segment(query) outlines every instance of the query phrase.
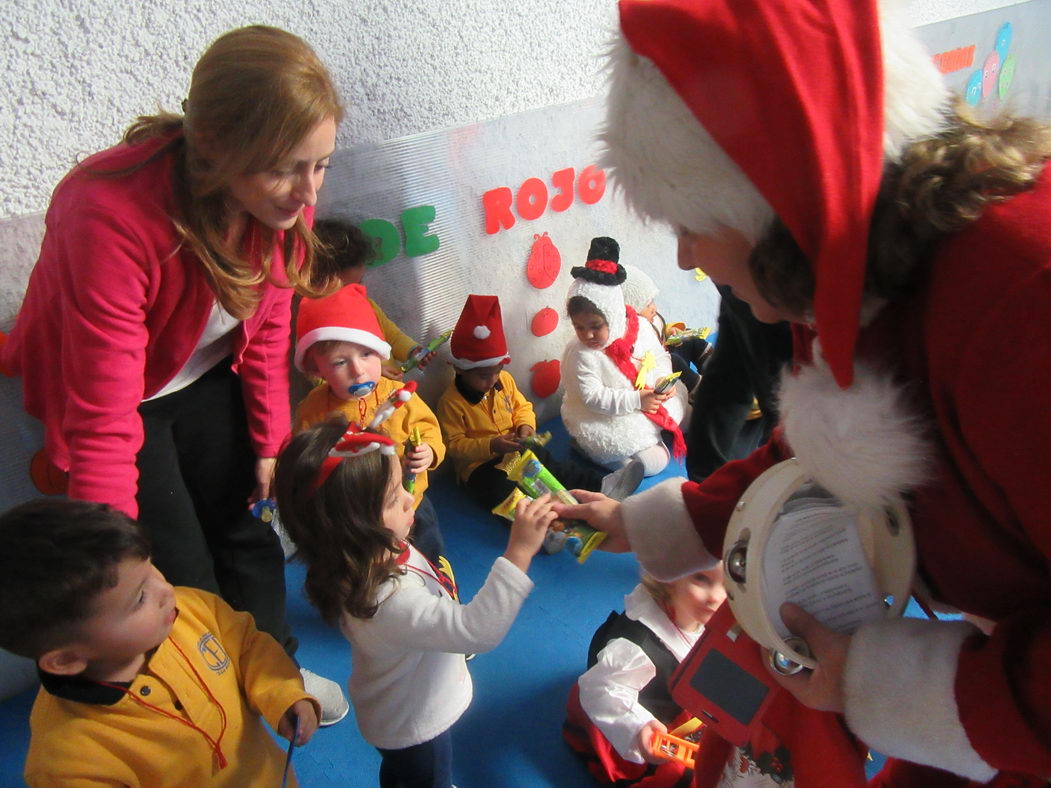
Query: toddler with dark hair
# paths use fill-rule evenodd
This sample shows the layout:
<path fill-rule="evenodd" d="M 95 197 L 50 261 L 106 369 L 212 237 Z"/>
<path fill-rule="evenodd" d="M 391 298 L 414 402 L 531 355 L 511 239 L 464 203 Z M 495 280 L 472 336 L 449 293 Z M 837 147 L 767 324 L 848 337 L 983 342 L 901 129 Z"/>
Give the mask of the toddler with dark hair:
<path fill-rule="evenodd" d="M 31 739 L 24 775 L 29 786 L 85 785 L 210 786 L 279 785 L 285 757 L 262 723 L 261 716 L 283 737 L 290 738 L 299 719 L 298 745 L 307 743 L 317 726 L 321 707 L 304 690 L 298 667 L 271 636 L 256 629 L 251 614 L 233 611 L 220 597 L 197 589 L 170 586 L 150 561 L 150 547 L 140 527 L 126 515 L 103 504 L 45 499 L 17 506 L 0 518 L 0 647 L 37 661 L 42 684 L 30 717 Z"/>

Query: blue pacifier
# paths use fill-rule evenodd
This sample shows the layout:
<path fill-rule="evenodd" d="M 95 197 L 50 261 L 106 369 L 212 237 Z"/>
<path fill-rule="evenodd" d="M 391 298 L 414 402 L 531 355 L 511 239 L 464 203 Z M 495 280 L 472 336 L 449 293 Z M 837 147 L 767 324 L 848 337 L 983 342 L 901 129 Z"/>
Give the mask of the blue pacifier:
<path fill-rule="evenodd" d="M 375 389 L 376 383 L 372 381 L 368 381 L 360 383 L 354 384 L 348 387 L 348 393 L 353 398 L 357 398 L 364 397 Z"/>

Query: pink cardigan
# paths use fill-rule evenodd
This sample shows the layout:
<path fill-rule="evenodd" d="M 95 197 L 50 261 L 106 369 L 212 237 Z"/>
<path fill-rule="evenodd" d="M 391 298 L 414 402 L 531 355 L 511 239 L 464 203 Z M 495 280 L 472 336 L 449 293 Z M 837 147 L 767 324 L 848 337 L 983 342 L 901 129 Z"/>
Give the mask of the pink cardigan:
<path fill-rule="evenodd" d="M 56 188 L 46 216 L 45 237 L 14 329 L 2 352 L 2 362 L 23 379 L 25 409 L 45 424 L 45 448 L 52 462 L 70 473 L 70 497 L 108 503 L 135 517 L 138 474 L 134 459 L 143 442 L 143 426 L 137 410 L 142 400 L 158 391 L 187 362 L 205 326 L 215 298 L 193 254 L 179 249 L 172 222 L 172 155 L 163 155 L 126 177 L 92 177 L 84 169 L 115 170 L 140 162 L 160 144 L 152 141 L 133 147 L 120 145 L 94 155 L 70 172 Z M 235 328 L 233 369 L 241 378 L 250 434 L 258 457 L 274 457 L 289 431 L 288 364 L 291 290 L 268 282 L 260 286 L 261 298 L 255 314 Z M 284 279 L 280 233 L 272 256 L 276 279 Z"/>

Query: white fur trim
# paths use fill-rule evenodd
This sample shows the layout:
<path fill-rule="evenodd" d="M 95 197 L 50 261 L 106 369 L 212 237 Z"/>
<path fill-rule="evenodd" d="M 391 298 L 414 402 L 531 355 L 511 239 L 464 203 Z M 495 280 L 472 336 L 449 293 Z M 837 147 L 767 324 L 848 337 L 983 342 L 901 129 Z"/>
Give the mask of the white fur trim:
<path fill-rule="evenodd" d="M 339 326 L 324 326 L 308 332 L 298 339 L 294 358 L 294 364 L 298 370 L 305 371 L 302 364 L 304 356 L 311 346 L 318 342 L 327 340 L 354 343 L 364 346 L 376 351 L 385 360 L 390 357 L 391 347 L 387 342 L 369 331 Z"/>
<path fill-rule="evenodd" d="M 659 580 L 670 581 L 699 570 L 712 568 L 719 560 L 707 551 L 697 533 L 685 504 L 681 488 L 685 479 L 678 478 L 667 480 L 641 493 L 629 497 L 622 502 L 621 511 L 628 539 L 640 563 L 647 572 Z"/>
<path fill-rule="evenodd" d="M 626 331 L 626 318 L 624 294 L 620 285 L 606 285 L 597 283 L 581 278 L 575 278 L 570 286 L 567 296 L 567 301 L 574 296 L 582 296 L 590 301 L 601 311 L 609 329 L 607 340 L 603 348 L 607 346 L 612 342 L 623 337 Z"/>
<path fill-rule="evenodd" d="M 866 624 L 852 636 L 844 671 L 845 715 L 850 729 L 870 746 L 886 755 L 942 769 L 979 782 L 990 781 L 997 771 L 983 760 L 973 748 L 960 722 L 954 687 L 959 652 L 963 641 L 979 631 L 969 623 L 898 619 Z"/>
<path fill-rule="evenodd" d="M 905 148 L 913 141 L 939 133 L 945 126 L 945 111 L 950 106 L 951 95 L 931 56 L 908 23 L 904 5 L 900 0 L 883 0 L 880 5 L 881 40 L 884 63 L 884 155 L 891 160 L 899 159 Z"/>
<path fill-rule="evenodd" d="M 713 233 L 722 227 L 734 228 L 754 244 L 773 218 L 772 209 L 739 168 L 716 143 L 649 59 L 638 56 L 621 37 L 612 46 L 606 124 L 598 136 L 604 148 L 600 161 L 632 210 L 642 217 L 663 222 L 701 234 Z"/>
<path fill-rule="evenodd" d="M 921 417 L 912 411 L 902 391 L 888 377 L 858 364 L 851 388 L 844 390 L 839 388 L 826 365 L 819 361 L 816 365 L 803 367 L 795 376 L 787 369 L 782 378 L 780 396 L 780 411 L 786 439 L 805 472 L 831 493 L 846 503 L 864 507 L 883 507 L 895 503 L 905 491 L 916 487 L 926 479 L 931 452 L 926 437 L 927 425 Z"/>
<path fill-rule="evenodd" d="M 467 370 L 480 367 L 493 366 L 499 364 L 505 364 L 510 362 L 510 355 L 503 355 L 486 359 L 476 360 L 461 359 L 451 356 L 451 362 L 456 369 L 463 370 Z"/>
<path fill-rule="evenodd" d="M 491 332 L 487 326 L 483 325 L 479 325 L 474 328 L 472 333 L 474 337 L 480 340 L 485 340 L 490 336 Z"/>

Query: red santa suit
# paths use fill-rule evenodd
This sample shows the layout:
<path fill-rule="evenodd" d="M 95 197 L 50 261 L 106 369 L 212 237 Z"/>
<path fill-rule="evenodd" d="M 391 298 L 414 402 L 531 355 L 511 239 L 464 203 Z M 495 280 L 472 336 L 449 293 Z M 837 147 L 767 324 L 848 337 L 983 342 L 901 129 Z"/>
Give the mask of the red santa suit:
<path fill-rule="evenodd" d="M 711 565 L 722 553 L 722 540 L 732 508 L 748 484 L 771 464 L 794 455 L 833 493 L 873 498 L 908 489 L 922 585 L 932 600 L 992 621 L 989 635 L 963 621 L 890 620 L 864 626 L 852 635 L 844 673 L 845 723 L 857 738 L 894 758 L 887 771 L 895 785 L 963 784 L 1015 773 L 1048 776 L 1051 771 L 1051 523 L 1044 498 L 1051 485 L 1051 467 L 1044 456 L 1051 441 L 1051 311 L 1051 175 L 1045 172 L 1034 188 L 987 208 L 980 219 L 943 241 L 930 257 L 927 275 L 914 291 L 889 303 L 862 302 L 868 226 L 883 167 L 913 140 L 938 133 L 946 103 L 932 65 L 901 32 L 888 33 L 894 10 L 876 8 L 873 0 L 847 4 L 806 0 L 716 0 L 701 7 L 677 0 L 621 1 L 621 19 L 626 43 L 614 56 L 606 162 L 637 210 L 702 234 L 730 226 L 754 242 L 772 215 L 781 219 L 814 267 L 814 327 L 796 327 L 797 370 L 782 385 L 782 429 L 747 460 L 728 465 L 700 485 L 670 481 L 624 502 L 622 511 L 631 545 L 648 571 L 664 579 Z M 646 170 L 682 173 L 673 190 Z M 785 68 L 806 54 L 807 69 Z M 742 111 L 727 112 L 731 95 Z"/>

